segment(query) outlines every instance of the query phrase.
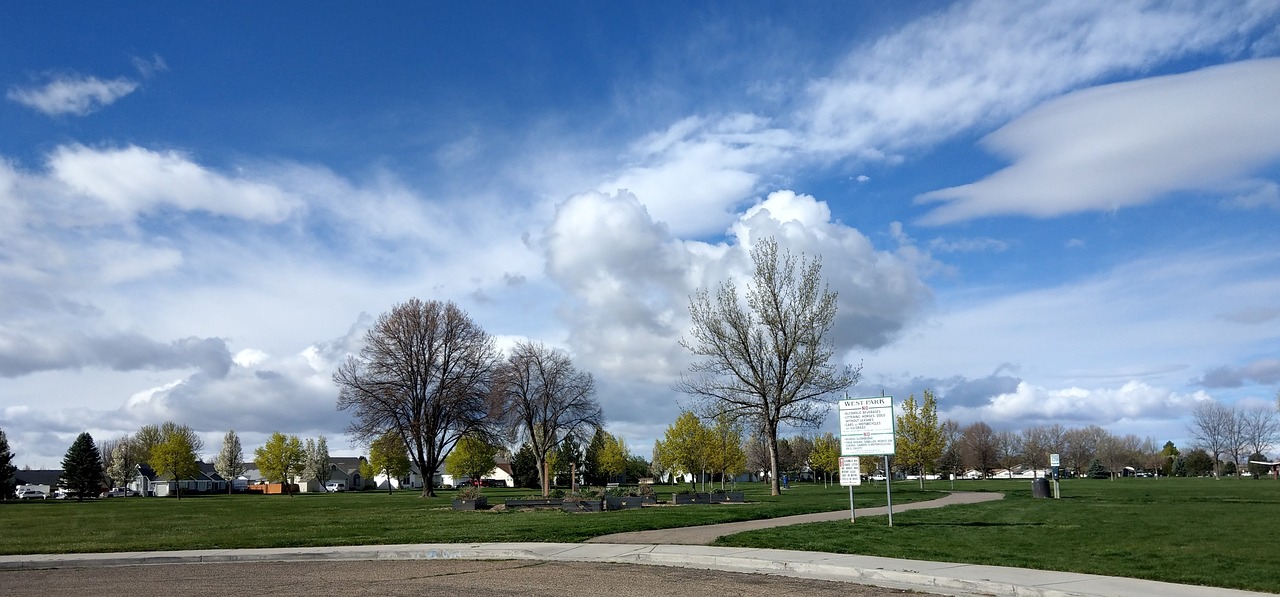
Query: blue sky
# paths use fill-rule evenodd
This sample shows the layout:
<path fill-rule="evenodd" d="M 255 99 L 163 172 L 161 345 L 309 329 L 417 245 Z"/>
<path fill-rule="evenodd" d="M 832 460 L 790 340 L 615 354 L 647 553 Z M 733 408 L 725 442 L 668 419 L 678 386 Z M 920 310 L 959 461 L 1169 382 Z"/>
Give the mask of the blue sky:
<path fill-rule="evenodd" d="M 464 6 L 223 3 L 205 7 L 133 6 L 97 15 L 70 4 L 13 6 L 0 31 L 0 421 L 23 465 L 53 467 L 80 430 L 105 440 L 167 419 L 193 425 L 212 454 L 229 427 L 253 447 L 273 431 L 328 436 L 335 452 L 351 454 L 329 376 L 376 315 L 413 296 L 456 301 L 505 346 L 526 337 L 563 348 L 596 377 L 610 427 L 642 454 L 680 411 L 671 383 L 690 363 L 679 345 L 691 291 L 744 273 L 749 243 L 771 234 L 796 251 L 819 256 L 842 305 L 835 338 L 842 360 L 865 366 L 855 394 L 938 392 L 944 416 L 1009 428 L 1054 422 L 1189 444 L 1186 416 L 1199 401 L 1273 404 L 1280 378 L 1280 4 L 1272 3 L 830 3 L 659 5 L 626 2 Z"/>

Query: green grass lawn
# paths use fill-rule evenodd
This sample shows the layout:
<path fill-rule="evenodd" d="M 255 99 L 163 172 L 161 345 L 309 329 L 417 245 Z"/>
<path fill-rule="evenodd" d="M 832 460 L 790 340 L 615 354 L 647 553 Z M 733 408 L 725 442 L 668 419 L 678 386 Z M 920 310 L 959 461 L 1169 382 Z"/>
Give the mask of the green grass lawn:
<path fill-rule="evenodd" d="M 1280 482 L 1273 480 L 1231 479 L 1169 479 L 1129 478 L 1114 480 L 1063 480 L 1061 500 L 1031 499 L 1029 481 L 956 482 L 956 489 L 1004 491 L 1007 497 L 999 502 L 895 513 L 893 528 L 888 527 L 886 517 L 861 517 L 855 522 L 816 523 L 741 533 L 721 538 L 715 545 L 778 548 L 997 565 L 1109 575 L 1280 593 L 1280 550 L 1275 549 L 1275 539 L 1280 533 Z M 947 489 L 950 483 L 934 482 L 928 488 Z"/>
<path fill-rule="evenodd" d="M 771 497 L 763 484 L 740 485 L 750 503 L 734 505 L 696 505 L 588 514 L 569 514 L 558 511 L 509 511 L 453 512 L 450 506 L 452 491 L 442 491 L 440 497 L 423 499 L 415 492 L 353 492 L 334 494 L 200 496 L 185 498 L 114 498 L 82 502 L 55 500 L 0 503 L 0 554 L 59 553 L 413 543 L 530 541 L 575 542 L 611 533 L 758 519 L 848 508 L 845 488 L 796 483 L 781 496 Z M 524 489 L 488 489 L 484 492 L 492 504 L 534 493 Z M 895 491 L 895 503 L 939 498 L 940 492 Z M 884 505 L 883 484 L 880 491 L 858 496 L 858 507 Z M 659 498 L 669 498 L 670 487 L 660 487 Z"/>

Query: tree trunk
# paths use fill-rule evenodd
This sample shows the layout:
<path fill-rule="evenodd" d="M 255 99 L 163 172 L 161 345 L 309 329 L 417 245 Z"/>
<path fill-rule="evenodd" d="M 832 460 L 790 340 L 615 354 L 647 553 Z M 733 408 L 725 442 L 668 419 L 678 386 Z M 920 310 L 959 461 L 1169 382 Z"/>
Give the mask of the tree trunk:
<path fill-rule="evenodd" d="M 770 495 L 776 496 L 781 494 L 778 473 L 776 427 L 770 425 L 766 431 L 768 435 L 767 444 L 769 454 L 770 468 Z"/>

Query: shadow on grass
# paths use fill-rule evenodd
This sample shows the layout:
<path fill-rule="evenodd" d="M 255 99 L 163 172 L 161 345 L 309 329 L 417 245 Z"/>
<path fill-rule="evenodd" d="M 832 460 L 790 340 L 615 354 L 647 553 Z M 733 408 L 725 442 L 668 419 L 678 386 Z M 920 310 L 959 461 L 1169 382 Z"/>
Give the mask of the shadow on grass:
<path fill-rule="evenodd" d="M 974 521 L 967 521 L 963 522 L 903 522 L 897 523 L 893 526 L 906 527 L 971 527 L 975 528 L 986 527 L 1034 527 L 1049 526 L 1045 523 L 1041 522 L 996 522 Z"/>

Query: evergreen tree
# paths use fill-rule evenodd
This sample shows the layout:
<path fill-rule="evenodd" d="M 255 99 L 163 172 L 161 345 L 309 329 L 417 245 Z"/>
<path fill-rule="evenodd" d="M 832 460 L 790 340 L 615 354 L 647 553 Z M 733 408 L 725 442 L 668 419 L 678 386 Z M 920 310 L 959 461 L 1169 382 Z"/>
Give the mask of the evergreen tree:
<path fill-rule="evenodd" d="M 6 500 L 15 498 L 16 484 L 16 479 L 15 475 L 17 469 L 13 462 L 15 456 L 11 451 L 4 431 L 0 428 L 0 500 Z"/>
<path fill-rule="evenodd" d="M 1109 478 L 1110 474 L 1100 460 L 1094 459 L 1089 466 L 1086 475 L 1088 478 L 1097 479 L 1102 479 Z"/>
<path fill-rule="evenodd" d="M 86 496 L 93 497 L 101 490 L 105 475 L 100 454 L 92 436 L 87 432 L 82 432 L 68 450 L 62 462 L 63 474 L 58 485 L 64 488 L 80 502 Z"/>
<path fill-rule="evenodd" d="M 580 475 L 583 458 L 583 451 L 577 439 L 572 435 L 568 435 L 563 439 L 555 453 L 552 466 L 553 478 L 558 479 L 570 479 L 568 484 L 572 485 L 573 481 L 570 477 L 571 473 L 576 469 Z"/>
<path fill-rule="evenodd" d="M 511 463 L 514 479 L 516 486 L 526 488 L 538 488 L 540 485 L 537 461 L 532 446 L 526 441 L 514 456 Z"/>
<path fill-rule="evenodd" d="M 606 433 L 601 427 L 596 429 L 584 453 L 582 464 L 585 481 L 587 485 L 601 486 L 605 484 L 605 477 L 600 468 L 600 455 L 605 446 L 605 439 Z"/>

